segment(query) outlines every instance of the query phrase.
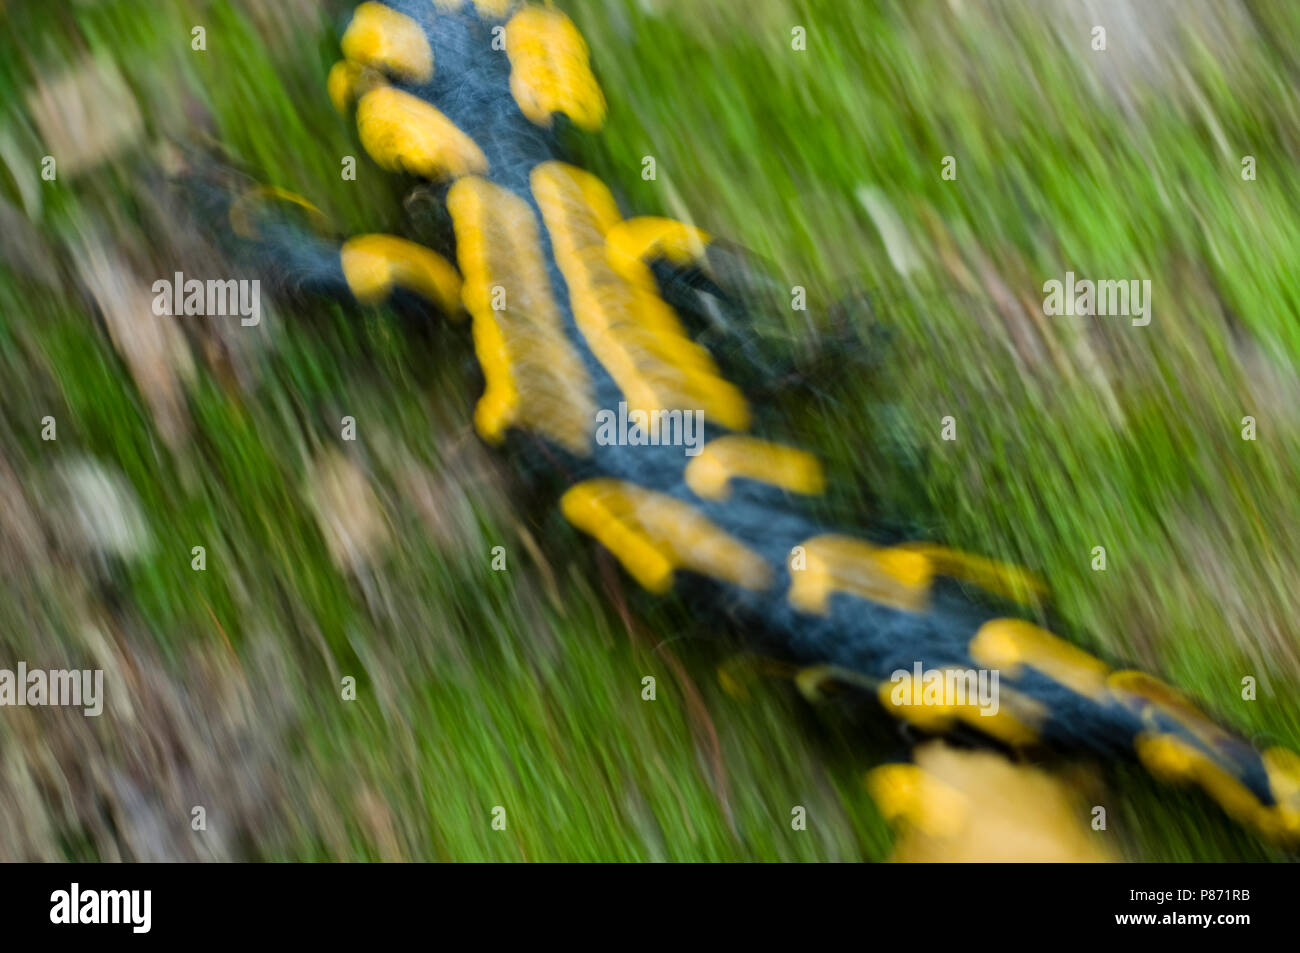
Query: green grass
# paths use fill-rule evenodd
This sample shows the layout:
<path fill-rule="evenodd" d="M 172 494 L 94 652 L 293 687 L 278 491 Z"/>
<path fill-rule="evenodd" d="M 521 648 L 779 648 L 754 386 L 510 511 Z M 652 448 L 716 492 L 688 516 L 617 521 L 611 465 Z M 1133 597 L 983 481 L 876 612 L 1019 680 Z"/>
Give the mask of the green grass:
<path fill-rule="evenodd" d="M 109 0 L 65 9 L 35 4 L 7 10 L 0 68 L 0 119 L 21 163 L 0 169 L 0 191 L 68 279 L 47 285 L 17 265 L 0 264 L 1 453 L 37 509 L 56 463 L 83 453 L 117 469 L 136 491 L 154 543 L 103 587 L 83 583 L 87 567 L 59 549 L 0 589 L 4 653 L 35 660 L 59 645 L 80 656 L 105 651 L 86 626 L 200 707 L 233 705 L 252 725 L 241 770 L 265 785 L 256 810 L 216 759 L 224 735 L 188 751 L 196 781 L 168 788 L 160 809 L 187 844 L 190 803 L 207 803 L 232 856 L 293 859 L 883 859 L 892 837 L 860 785 L 863 772 L 892 752 L 886 729 L 807 709 L 785 682 L 756 683 L 744 702 L 722 693 L 713 672 L 734 650 L 678 607 L 648 601 L 551 512 L 518 503 L 506 460 L 488 458 L 467 431 L 473 397 L 461 365 L 468 335 L 405 335 L 386 314 L 277 312 L 274 347 L 255 356 L 249 383 L 235 385 L 204 360 L 186 391 L 187 438 L 171 449 L 75 277 L 74 239 L 96 231 L 147 277 L 171 272 L 167 236 L 152 228 L 142 170 L 156 167 L 164 141 L 192 142 L 203 127 L 256 177 L 310 196 L 344 232 L 401 228 L 399 187 L 362 156 L 358 182 L 339 181 L 339 157 L 362 154 L 348 122 L 331 111 L 322 84 L 335 52 L 331 17 L 303 5 L 223 2 L 161 5 Z M 1038 4 L 953 15 L 948 4 L 845 4 L 831 0 L 736 4 L 568 4 L 587 37 L 612 110 L 606 132 L 574 145 L 637 212 L 685 216 L 766 256 L 778 281 L 809 289 L 807 316 L 777 305 L 754 321 L 808 335 L 838 298 L 865 289 L 894 338 L 881 376 L 847 382 L 836 408 L 785 407 L 791 435 L 824 453 L 842 505 L 902 514 L 938 540 L 1033 567 L 1053 583 L 1052 623 L 1091 650 L 1159 672 L 1244 733 L 1300 749 L 1296 644 L 1300 434 L 1296 416 L 1298 203 L 1293 189 L 1298 101 L 1284 44 L 1238 58 L 1192 17 L 1182 73 L 1155 91 L 1089 51 L 1084 26 L 1069 53 Z M 129 840 L 75 802 L 115 797 L 69 764 L 122 766 L 180 728 L 149 717 L 160 683 L 138 682 L 134 717 L 113 709 L 93 728 L 40 721 L 65 760 L 50 770 L 34 737 L 0 718 L 0 745 L 17 751 L 0 780 L 35 834 L 0 840 L 0 856 L 118 857 Z M 37 184 L 42 208 L 26 209 L 18 179 L 37 167 L 44 148 L 23 92 L 90 53 L 118 65 L 146 121 L 138 147 L 82 176 Z M 1100 766 L 1116 850 L 1133 859 L 1261 859 L 1281 856 L 1230 825 L 1202 796 L 1160 788 L 1134 770 Z M 345 446 L 374 489 L 391 542 L 367 568 L 349 574 L 333 562 L 304 487 L 344 414 L 357 417 L 359 442 Z M 1068 270 L 1087 277 L 1150 277 L 1156 295 L 1151 326 L 1042 318 L 1041 283 Z M 902 276 L 857 193 L 876 188 L 898 216 L 918 267 Z M 1297 36 L 1300 12 L 1282 2 L 1251 8 L 1265 34 Z M 247 687 L 235 703 L 197 665 Z M 193 24 L 208 26 L 208 53 L 188 49 Z M 507 546 L 509 572 L 489 571 L 492 546 Z M 43 415 L 59 419 L 58 443 L 38 439 Z M 190 571 L 190 546 L 207 547 L 208 572 Z M 939 441 L 940 417 L 957 417 L 959 440 Z M 1259 442 L 1238 438 L 1243 415 L 1259 420 Z M 809 831 L 790 830 L 792 806 L 809 808 Z M 1259 678 L 1258 701 L 1240 700 L 1242 676 Z M 358 701 L 340 701 L 342 676 L 358 679 Z M 1243 154 L 1257 157 L 1258 181 L 1241 181 Z M 610 590 L 620 593 L 637 623 L 629 633 Z M 793 25 L 807 27 L 808 51 L 790 49 Z M 1089 569 L 1095 545 L 1107 547 L 1108 572 Z M 945 155 L 958 158 L 957 181 L 939 177 Z M 657 158 L 657 180 L 640 179 L 644 155 Z M 490 828 L 495 805 L 507 808 L 507 831 Z M 645 675 L 657 678 L 657 700 L 640 698 Z M 432 516 L 412 488 L 431 487 Z"/>

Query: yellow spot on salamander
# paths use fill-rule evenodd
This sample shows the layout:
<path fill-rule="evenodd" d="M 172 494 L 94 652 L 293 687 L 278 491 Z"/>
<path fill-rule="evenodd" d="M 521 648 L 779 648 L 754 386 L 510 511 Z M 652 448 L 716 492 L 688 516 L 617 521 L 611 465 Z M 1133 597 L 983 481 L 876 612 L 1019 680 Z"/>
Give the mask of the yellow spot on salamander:
<path fill-rule="evenodd" d="M 898 548 L 882 548 L 865 541 L 836 535 L 822 535 L 801 543 L 804 554 L 805 568 L 791 570 L 790 601 L 798 610 L 824 616 L 828 610 L 832 593 L 841 592 L 904 611 L 920 611 L 925 607 L 934 572 L 930 562 L 922 555 Z"/>
<path fill-rule="evenodd" d="M 846 686 L 863 690 L 869 693 L 874 693 L 879 685 L 877 680 L 858 672 L 838 666 L 822 664 L 802 668 L 795 673 L 794 678 L 796 686 L 805 699 L 812 703 L 819 703 L 835 689 Z"/>
<path fill-rule="evenodd" d="M 1013 762 L 995 752 L 959 750 L 936 742 L 918 748 L 915 765 L 887 765 L 870 771 L 866 786 L 886 819 L 900 827 L 891 860 L 903 862 L 1097 862 L 1114 859 L 1079 819 L 1084 809 L 1066 781 L 1038 769 Z"/>
<path fill-rule="evenodd" d="M 332 104 L 339 113 L 346 113 L 354 98 L 354 92 L 361 73 L 361 67 L 346 60 L 341 60 L 332 65 L 327 78 L 327 91 Z"/>
<path fill-rule="evenodd" d="M 977 674 L 968 669 L 946 668 L 927 672 L 918 683 L 913 673 L 904 671 L 878 686 L 877 696 L 882 705 L 893 715 L 927 732 L 944 734 L 959 720 L 993 738 L 1015 747 L 1027 746 L 1038 740 L 1038 727 L 1047 715 L 1046 708 L 1040 702 L 999 685 L 994 706 L 984 707 L 977 691 Z M 926 684 L 926 679 L 934 679 L 934 686 Z"/>
<path fill-rule="evenodd" d="M 514 4 L 515 0 L 473 0 L 474 6 L 480 16 L 495 19 L 502 19 Z"/>
<path fill-rule="evenodd" d="M 479 16 L 494 19 L 503 19 L 508 11 L 515 5 L 516 0 L 472 0 L 472 5 Z M 434 7 L 442 12 L 453 13 L 461 12 L 471 0 L 433 0 Z"/>
<path fill-rule="evenodd" d="M 728 435 L 709 442 L 686 467 L 685 478 L 692 491 L 703 499 L 724 500 L 730 495 L 730 481 L 734 478 L 744 478 L 769 484 L 792 492 L 810 495 L 824 492 L 825 482 L 821 465 L 815 457 L 803 451 L 747 436 Z"/>
<path fill-rule="evenodd" d="M 1275 803 L 1263 818 L 1261 826 L 1265 834 L 1275 839 L 1292 843 L 1300 843 L 1300 755 L 1286 749 L 1276 747 L 1268 749 L 1261 755 Z"/>
<path fill-rule="evenodd" d="M 381 87 L 365 93 L 358 103 L 357 124 L 362 144 L 378 164 L 391 171 L 405 171 L 431 179 L 454 178 L 487 172 L 487 159 L 477 144 L 437 109 L 415 96 L 392 87 Z"/>
<path fill-rule="evenodd" d="M 1267 826 L 1269 810 L 1245 785 L 1206 754 L 1184 739 L 1168 734 L 1142 733 L 1135 740 L 1135 747 L 1139 760 L 1156 778 L 1172 783 L 1195 783 L 1208 793 L 1228 814 L 1244 824 L 1255 826 L 1262 829 Z"/>
<path fill-rule="evenodd" d="M 675 265 L 684 266 L 703 260 L 706 247 L 711 240 L 709 235 L 697 227 L 671 219 L 659 217 L 638 217 L 620 222 L 611 228 L 607 236 L 607 256 L 612 269 L 634 281 L 638 273 L 637 265 L 648 263 L 655 259 L 663 259 Z"/>
<path fill-rule="evenodd" d="M 557 161 L 537 165 L 531 176 L 532 189 L 549 232 L 556 261 L 568 286 L 575 321 L 594 353 L 622 390 L 629 408 L 652 414 L 661 410 L 700 410 L 712 422 L 737 431 L 749 426 L 749 408 L 737 387 L 721 378 L 708 352 L 688 338 L 675 312 L 660 298 L 650 269 L 642 264 L 634 280 L 613 271 L 605 257 L 605 236 L 622 219 L 607 187 L 592 174 Z"/>
<path fill-rule="evenodd" d="M 1279 747 L 1273 747 L 1268 749 L 1261 755 L 1270 781 L 1270 788 L 1276 801 L 1289 803 L 1300 809 L 1300 756 L 1290 750 Z"/>
<path fill-rule="evenodd" d="M 672 497 L 625 482 L 611 479 L 598 479 L 577 484 L 562 496 L 561 511 L 574 526 L 593 536 L 615 555 L 630 574 L 648 591 L 663 594 L 672 588 L 674 570 L 683 569 L 697 572 L 749 589 L 764 589 L 770 582 L 770 571 L 763 559 L 690 506 Z"/>
<path fill-rule="evenodd" d="M 868 776 L 868 788 L 883 817 L 891 823 L 904 823 L 915 827 L 931 836 L 953 836 L 965 825 L 969 807 L 961 793 L 929 776 L 919 766 L 908 764 L 891 764 L 874 769 Z"/>
<path fill-rule="evenodd" d="M 475 410 L 476 429 L 487 442 L 500 443 L 511 425 L 536 430 L 578 455 L 589 453 L 589 436 L 594 420 L 594 405 L 589 378 L 574 345 L 567 339 L 547 275 L 534 213 L 524 199 L 479 177 L 462 178 L 449 190 L 447 203 L 454 225 L 461 268 L 465 278 L 463 299 L 473 319 L 473 342 L 488 385 Z"/>
<path fill-rule="evenodd" d="M 517 12 L 506 24 L 506 50 L 511 66 L 510 89 L 522 113 L 535 124 L 549 126 L 554 113 L 566 114 L 578 127 L 587 131 L 597 131 L 602 125 L 606 110 L 605 98 L 590 69 L 587 45 L 574 24 L 565 14 L 553 8 L 530 5 Z"/>
<path fill-rule="evenodd" d="M 1162 731 L 1160 716 L 1172 719 L 1190 734 L 1212 750 L 1230 747 L 1234 742 L 1232 736 L 1200 711 L 1187 696 L 1151 675 L 1140 671 L 1125 670 L 1115 672 L 1107 678 L 1107 687 L 1113 697 L 1128 710 L 1141 718 L 1144 724 L 1154 731 Z"/>
<path fill-rule="evenodd" d="M 979 630 L 969 646 L 971 657 L 978 665 L 1003 671 L 1012 677 L 1018 677 L 1022 666 L 1029 665 L 1079 694 L 1096 700 L 1104 694 L 1109 667 L 1089 654 L 1027 621 L 1009 618 L 988 621 Z"/>
<path fill-rule="evenodd" d="M 394 236 L 379 234 L 371 234 L 351 238 L 341 247 L 340 258 L 345 278 L 355 298 L 362 303 L 371 304 L 382 302 L 397 286 L 412 291 L 433 302 L 449 315 L 458 313 L 460 305 L 461 279 L 455 268 L 438 254 L 416 243 Z"/>
<path fill-rule="evenodd" d="M 383 4 L 369 0 L 357 7 L 341 41 L 342 52 L 348 61 L 384 72 L 403 82 L 426 83 L 432 78 L 434 69 L 432 50 L 422 28 L 414 19 Z"/>
<path fill-rule="evenodd" d="M 327 89 L 332 104 L 340 114 L 345 114 L 356 99 L 373 89 L 387 84 L 382 75 L 372 69 L 347 60 L 340 60 L 332 66 L 327 79 Z"/>
<path fill-rule="evenodd" d="M 902 543 L 899 547 L 919 553 L 930 560 L 936 573 L 965 581 L 978 586 L 989 592 L 1027 605 L 1045 593 L 1046 588 L 1034 574 L 1022 568 L 930 543 Z"/>
<path fill-rule="evenodd" d="M 1112 673 L 1107 684 L 1112 694 L 1123 706 L 1139 715 L 1148 727 L 1133 740 L 1140 761 L 1155 777 L 1175 783 L 1194 783 L 1207 792 L 1230 816 L 1257 829 L 1266 836 L 1287 843 L 1300 844 L 1300 756 L 1281 748 L 1270 748 L 1260 756 L 1275 804 L 1264 804 L 1235 773 L 1236 761 L 1247 756 L 1246 743 L 1230 735 L 1196 708 L 1184 695 L 1152 676 L 1134 670 Z M 1156 714 L 1162 714 L 1174 720 L 1203 747 L 1161 727 Z"/>

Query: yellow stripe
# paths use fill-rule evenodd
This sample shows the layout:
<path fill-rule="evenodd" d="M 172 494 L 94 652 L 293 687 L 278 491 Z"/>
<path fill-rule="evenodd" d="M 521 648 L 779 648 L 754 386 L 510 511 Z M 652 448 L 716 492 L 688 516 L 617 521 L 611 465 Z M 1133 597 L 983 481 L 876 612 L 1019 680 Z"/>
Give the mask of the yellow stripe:
<path fill-rule="evenodd" d="M 1022 568 L 931 543 L 902 543 L 899 547 L 924 555 L 934 566 L 936 573 L 971 583 L 989 592 L 1027 605 L 1046 593 L 1046 588 L 1034 574 Z"/>
<path fill-rule="evenodd" d="M 904 611 L 920 611 L 925 608 L 934 571 L 925 556 L 897 548 L 883 548 L 855 538 L 824 534 L 801 543 L 792 559 L 789 599 L 796 609 L 813 614 L 825 615 L 828 611 L 832 593 L 841 592 Z"/>
<path fill-rule="evenodd" d="M 473 6 L 478 15 L 493 19 L 502 19 L 515 4 L 516 0 L 473 0 Z M 440 11 L 448 13 L 460 12 L 471 0 L 432 0 L 434 7 Z"/>
<path fill-rule="evenodd" d="M 498 444 L 512 425 L 538 431 L 578 455 L 589 453 L 589 435 L 594 423 L 594 405 L 589 378 L 577 352 L 566 337 L 546 273 L 534 214 L 524 199 L 479 177 L 463 178 L 450 188 L 446 203 L 453 220 L 461 269 L 465 278 L 463 299 L 473 319 L 473 342 L 488 385 L 475 413 L 476 427 L 485 440 Z M 493 308 L 503 295 L 504 310 Z"/>
<path fill-rule="evenodd" d="M 701 229 L 672 219 L 657 217 L 638 217 L 620 222 L 610 229 L 607 235 L 607 256 L 612 269 L 634 281 L 639 273 L 637 266 L 659 258 L 680 266 L 702 261 L 711 236 Z"/>
<path fill-rule="evenodd" d="M 984 623 L 968 647 L 972 658 L 980 666 L 1004 671 L 1013 678 L 1018 677 L 1022 666 L 1027 664 L 1083 696 L 1098 699 L 1104 694 L 1109 668 L 1105 663 L 1050 633 L 1024 620 L 1005 618 Z"/>
<path fill-rule="evenodd" d="M 866 784 L 885 818 L 899 827 L 891 860 L 898 862 L 1102 862 L 1113 859 L 1081 819 L 1082 806 L 1067 782 L 1037 768 L 1012 761 L 995 752 L 961 750 L 932 742 L 917 749 L 915 765 L 887 765 L 870 771 Z"/>
<path fill-rule="evenodd" d="M 709 442 L 686 467 L 685 478 L 692 491 L 703 499 L 724 500 L 730 495 L 730 479 L 745 478 L 762 482 L 801 494 L 819 494 L 824 492 L 825 480 L 819 461 L 807 452 L 748 436 L 728 435 Z"/>
<path fill-rule="evenodd" d="M 985 714 L 977 699 L 971 699 L 969 693 L 962 702 L 942 696 L 919 704 L 913 703 L 913 673 L 904 671 L 897 680 L 884 681 L 877 690 L 878 699 L 891 714 L 927 732 L 944 733 L 958 720 L 1002 742 L 1019 747 L 1029 745 L 1038 740 L 1038 728 L 1048 711 L 1041 703 L 999 684 L 997 695 L 998 710 Z M 949 669 L 935 669 L 936 678 L 944 675 Z M 923 699 L 923 685 L 914 688 Z M 969 670 L 952 669 L 961 675 Z"/>
<path fill-rule="evenodd" d="M 1139 734 L 1134 743 L 1139 759 L 1155 777 L 1177 783 L 1193 783 L 1201 787 L 1231 816 L 1270 837 L 1300 844 L 1300 757 L 1285 749 L 1271 748 L 1261 756 L 1276 805 L 1266 805 L 1247 788 L 1240 779 L 1186 739 L 1157 728 L 1156 711 L 1173 718 L 1210 751 L 1222 750 L 1240 743 L 1201 712 L 1182 693 L 1146 673 L 1134 671 L 1113 672 L 1107 683 L 1112 694 L 1127 708 L 1140 716 L 1150 729 Z"/>
<path fill-rule="evenodd" d="M 578 127 L 588 131 L 597 131 L 602 125 L 606 110 L 605 98 L 590 69 L 587 45 L 576 27 L 566 15 L 553 8 L 530 5 L 523 8 L 510 19 L 506 26 L 506 50 L 511 66 L 510 89 L 522 113 L 535 124 L 549 126 L 554 113 L 566 114 Z"/>
<path fill-rule="evenodd" d="M 345 278 L 354 297 L 362 303 L 371 304 L 382 302 L 397 286 L 413 291 L 436 304 L 448 315 L 458 314 L 460 305 L 461 279 L 454 267 L 438 254 L 416 243 L 398 237 L 381 234 L 371 234 L 352 238 L 342 245 L 340 259 Z"/>
<path fill-rule="evenodd" d="M 327 79 L 327 89 L 330 100 L 336 110 L 342 114 L 347 112 L 357 95 L 362 75 L 362 67 L 355 63 L 345 60 L 340 60 L 331 67 Z"/>
<path fill-rule="evenodd" d="M 1268 836 L 1292 842 L 1300 842 L 1300 755 L 1286 749 L 1275 747 L 1264 751 L 1262 758 L 1276 805 L 1267 811 L 1260 826 Z"/>
<path fill-rule="evenodd" d="M 514 0 L 473 0 L 474 6 L 480 16 L 495 19 L 503 19 L 514 3 Z"/>
<path fill-rule="evenodd" d="M 366 2 L 357 7 L 341 41 L 341 48 L 346 60 L 385 72 L 404 82 L 425 83 L 432 79 L 434 67 L 432 50 L 422 28 L 415 20 L 378 2 Z"/>
<path fill-rule="evenodd" d="M 645 589 L 662 594 L 672 587 L 674 570 L 686 568 L 748 589 L 763 589 L 770 583 L 770 570 L 761 557 L 711 522 L 691 506 L 669 496 L 618 480 L 598 479 L 577 484 L 565 493 L 561 501 L 562 512 L 573 525 L 593 536 L 615 555 L 627 570 Z"/>
<path fill-rule="evenodd" d="M 890 823 L 905 823 L 932 837 L 954 837 L 967 825 L 970 809 L 968 801 L 959 791 L 932 777 L 919 767 L 911 764 L 889 764 L 873 769 L 867 779 L 868 788 L 883 817 Z"/>
<path fill-rule="evenodd" d="M 968 580 L 998 594 L 1025 599 L 1038 590 L 1035 578 L 1022 569 L 926 543 L 906 543 L 884 548 L 846 537 L 822 536 L 803 544 L 807 552 L 807 569 L 794 572 L 791 597 L 798 609 L 823 615 L 828 609 L 827 599 L 833 591 L 843 591 L 909 611 L 923 610 L 934 575 L 940 574 Z M 786 463 L 792 485 L 798 477 L 807 480 L 806 486 L 814 486 L 810 472 L 793 460 Z M 706 463 L 697 478 L 706 490 L 711 488 L 721 477 Z M 754 469 L 759 471 L 764 464 L 752 463 Z"/>
<path fill-rule="evenodd" d="M 614 272 L 605 258 L 605 236 L 621 219 L 612 196 L 600 180 L 582 170 L 556 161 L 538 165 L 531 174 L 532 189 L 550 234 L 556 261 L 568 285 L 575 320 L 592 350 L 625 395 L 629 410 L 701 410 L 713 422 L 740 431 L 749 425 L 749 410 L 742 394 L 719 375 L 710 355 L 687 337 L 674 311 L 658 295 L 652 274 L 643 265 L 636 282 Z"/>
<path fill-rule="evenodd" d="M 405 171 L 431 179 L 453 178 L 486 172 L 488 165 L 486 158 L 476 143 L 437 109 L 415 96 L 392 87 L 385 86 L 367 91 L 360 99 L 357 110 L 357 124 L 362 144 L 378 164 L 391 171 Z"/>
<path fill-rule="evenodd" d="M 1187 696 L 1160 680 L 1144 672 L 1129 670 L 1113 672 L 1107 679 L 1107 689 L 1128 710 L 1140 716 L 1145 725 L 1159 731 L 1157 713 L 1161 713 L 1171 718 L 1212 750 L 1232 741 L 1231 736 L 1196 707 Z"/>
<path fill-rule="evenodd" d="M 1158 779 L 1173 783 L 1195 783 L 1208 793 L 1228 814 L 1243 823 L 1265 829 L 1269 826 L 1270 810 L 1238 779 L 1226 771 L 1205 754 L 1185 740 L 1169 734 L 1142 733 L 1135 740 L 1135 747 L 1139 760 Z"/>

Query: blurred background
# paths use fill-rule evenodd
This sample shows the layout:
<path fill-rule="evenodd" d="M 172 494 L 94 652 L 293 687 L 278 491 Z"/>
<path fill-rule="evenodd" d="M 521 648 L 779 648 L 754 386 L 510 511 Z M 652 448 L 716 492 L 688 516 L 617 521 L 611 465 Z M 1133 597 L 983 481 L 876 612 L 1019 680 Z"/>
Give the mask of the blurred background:
<path fill-rule="evenodd" d="M 161 276 L 219 274 L 222 253 L 169 182 L 196 148 L 318 204 L 336 231 L 420 234 L 438 214 L 430 193 L 379 172 L 323 87 L 350 5 L 303 0 L 4 0 L 0 23 L 0 667 L 103 668 L 106 710 L 0 709 L 0 859 L 858 860 L 890 857 L 894 838 L 861 783 L 866 770 L 898 752 L 892 729 L 809 704 L 779 679 L 725 691 L 715 673 L 739 651 L 734 637 L 702 627 L 690 606 L 642 599 L 549 507 L 528 505 L 508 457 L 488 453 L 473 434 L 469 336 L 341 306 L 264 300 L 262 322 L 153 316 L 151 284 Z M 1157 672 L 1258 744 L 1300 748 L 1300 495 L 1300 277 L 1300 5 L 1288 2 L 1117 0 L 1102 2 L 589 0 L 561 3 L 586 35 L 611 107 L 606 131 L 571 144 L 636 213 L 680 216 L 759 252 L 782 283 L 807 287 L 810 310 L 757 317 L 808 343 L 843 300 L 862 301 L 889 341 L 874 372 L 841 382 L 837 398 L 786 407 L 793 435 L 825 457 L 839 513 L 901 516 L 923 536 L 1039 570 L 1052 584 L 1056 626 L 1091 652 Z M 1108 849 L 1132 860 L 1262 860 L 1285 856 L 1234 826 L 1201 794 L 1160 788 L 1135 767 L 1087 762 L 1064 769 L 1088 803 L 1108 806 Z M 1152 281 L 1152 319 L 1043 317 L 1042 284 L 1066 273 Z M 945 414 L 962 421 L 957 443 L 936 441 Z M 484 572 L 496 545 L 507 549 L 508 572 Z M 792 806 L 807 807 L 808 830 L 791 831 Z M 345 155 L 358 157 L 356 181 L 339 178 Z M 357 420 L 357 441 L 339 439 L 343 416 Z M 658 679 L 657 701 L 641 700 L 644 676 Z M 1108 571 L 1092 571 L 1093 547 L 1106 547 Z M 1107 51 L 1092 50 L 1093 26 L 1107 28 Z M 493 807 L 507 807 L 507 830 L 491 829 Z M 640 178 L 645 155 L 657 158 L 657 180 Z M 1242 700 L 1243 677 L 1257 679 L 1257 700 Z M 1257 441 L 1240 437 L 1246 415 L 1257 420 Z"/>

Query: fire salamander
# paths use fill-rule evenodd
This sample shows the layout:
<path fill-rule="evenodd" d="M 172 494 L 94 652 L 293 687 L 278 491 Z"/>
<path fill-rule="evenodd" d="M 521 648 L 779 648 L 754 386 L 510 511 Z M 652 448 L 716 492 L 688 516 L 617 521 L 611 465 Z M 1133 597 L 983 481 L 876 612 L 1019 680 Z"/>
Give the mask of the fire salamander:
<path fill-rule="evenodd" d="M 708 268 L 717 243 L 697 227 L 662 218 L 626 218 L 604 181 L 559 157 L 557 120 L 589 132 L 600 130 L 607 107 L 583 38 L 571 20 L 553 6 L 497 0 L 368 0 L 355 9 L 341 38 L 342 57 L 328 74 L 328 93 L 339 110 L 353 110 L 360 142 L 379 167 L 437 183 L 454 232 L 454 261 L 404 238 L 370 233 L 334 245 L 288 224 L 238 228 L 309 287 L 371 304 L 415 294 L 452 319 L 466 312 L 485 386 L 474 413 L 475 430 L 490 445 L 519 439 L 543 446 L 571 478 L 559 504 L 565 518 L 609 551 L 637 584 L 664 595 L 690 580 L 750 632 L 799 667 L 800 686 L 850 685 L 875 695 L 887 711 L 929 735 L 970 728 L 1004 748 L 1135 758 L 1161 780 L 1198 785 L 1232 817 L 1278 843 L 1300 844 L 1300 756 L 1277 747 L 1262 752 L 1216 725 L 1175 689 L 1151 676 L 1112 667 L 1031 622 L 998 614 L 967 593 L 972 586 L 1012 602 L 1027 602 L 1037 584 L 1020 570 L 928 543 L 878 545 L 861 533 L 818 525 L 806 502 L 826 489 L 822 467 L 809 450 L 754 435 L 752 398 L 723 376 L 712 353 L 694 340 L 658 282 L 656 268 Z M 689 420 L 702 425 L 697 453 L 656 441 L 631 447 L 596 438 L 602 410 L 675 432 Z M 926 779 L 916 764 L 877 767 L 868 786 L 888 817 L 921 811 Z M 998 672 L 997 712 L 950 691 L 956 673 Z"/>

